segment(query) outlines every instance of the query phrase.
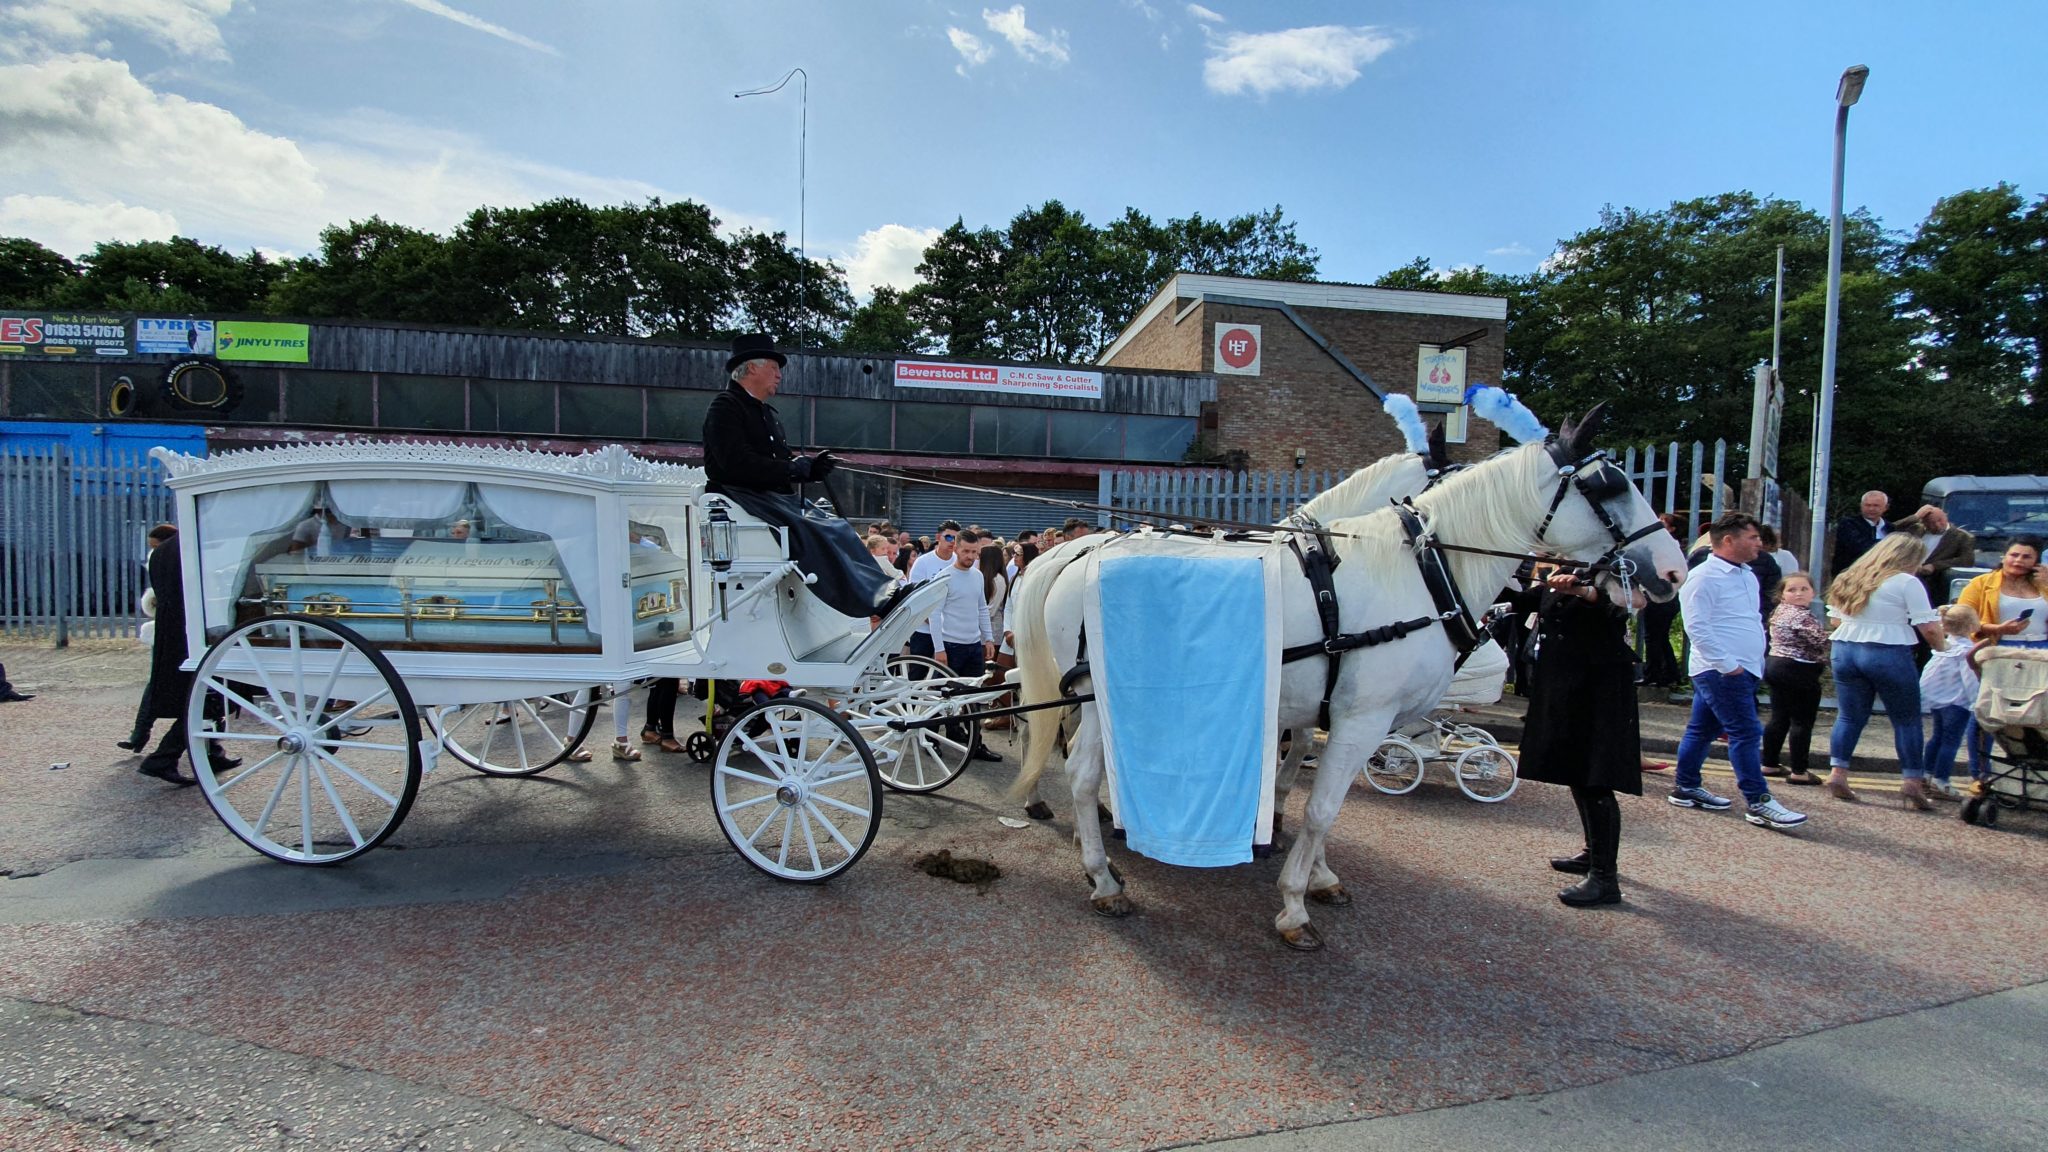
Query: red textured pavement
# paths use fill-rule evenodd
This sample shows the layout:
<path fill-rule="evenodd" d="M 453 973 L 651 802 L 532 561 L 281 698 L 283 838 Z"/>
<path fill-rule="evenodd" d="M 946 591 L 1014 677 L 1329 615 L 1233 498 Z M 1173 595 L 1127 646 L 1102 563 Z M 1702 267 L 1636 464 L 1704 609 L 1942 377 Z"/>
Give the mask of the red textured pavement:
<path fill-rule="evenodd" d="M 619 767 L 602 760 L 548 780 L 487 780 L 455 770 L 436 773 L 392 849 L 530 843 L 536 862 L 606 851 L 631 857 L 610 875 L 532 879 L 507 899 L 292 914 L 0 924 L 0 994 L 245 1041 L 458 1092 L 621 1144 L 654 1148 L 1147 1148 L 1554 1089 L 1726 1055 L 1780 1038 L 2048 979 L 2048 814 L 2014 814 L 1995 832 L 1873 801 L 1853 806 L 1787 790 L 1815 819 L 1794 836 L 1753 828 L 1739 818 L 1624 798 L 1624 907 L 1581 912 L 1559 906 L 1545 856 L 1572 848 L 1575 819 L 1563 790 L 1527 784 L 1507 804 L 1473 804 L 1439 777 L 1402 799 L 1355 792 L 1330 843 L 1329 862 L 1360 899 L 1351 909 L 1311 909 L 1330 946 L 1314 956 L 1286 951 L 1271 932 L 1278 860 L 1211 872 L 1169 868 L 1111 847 L 1141 913 L 1118 923 L 1091 914 L 1066 822 L 1011 831 L 995 822 L 1009 765 L 986 765 L 939 797 L 889 797 L 889 819 L 868 858 L 827 887 L 797 888 L 757 875 L 728 850 L 708 817 L 702 769 L 664 760 Z M 109 746 L 125 725 L 126 689 L 82 686 L 6 708 L 0 868 L 41 872 L 67 859 L 245 855 L 190 790 L 173 793 L 132 774 Z M 1006 875 L 985 892 L 924 876 L 909 862 L 938 847 L 995 859 Z M 53 1122 L 0 1112 L 0 1135 Z M 51 773 L 48 757 L 75 744 L 79 763 Z"/>

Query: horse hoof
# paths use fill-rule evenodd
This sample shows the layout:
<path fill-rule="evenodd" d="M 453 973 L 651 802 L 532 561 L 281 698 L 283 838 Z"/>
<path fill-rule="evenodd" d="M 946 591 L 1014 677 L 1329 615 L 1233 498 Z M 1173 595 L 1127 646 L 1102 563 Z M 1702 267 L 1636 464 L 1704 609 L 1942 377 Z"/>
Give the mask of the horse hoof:
<path fill-rule="evenodd" d="M 1119 894 L 1091 899 L 1091 904 L 1096 914 L 1108 918 L 1125 918 L 1135 911 L 1135 906 L 1124 894 Z"/>
<path fill-rule="evenodd" d="M 1351 905 L 1354 897 L 1339 884 L 1306 893 L 1307 899 L 1318 904 L 1334 907 L 1342 907 Z"/>
<path fill-rule="evenodd" d="M 1284 944 L 1293 950 L 1306 952 L 1321 950 L 1324 946 L 1324 942 L 1318 931 L 1310 924 L 1306 923 L 1296 928 L 1282 931 L 1280 935 Z"/>
<path fill-rule="evenodd" d="M 1048 803 L 1041 801 L 1034 801 L 1025 808 L 1024 812 L 1027 817 L 1034 820 L 1044 821 L 1053 819 L 1053 811 Z"/>

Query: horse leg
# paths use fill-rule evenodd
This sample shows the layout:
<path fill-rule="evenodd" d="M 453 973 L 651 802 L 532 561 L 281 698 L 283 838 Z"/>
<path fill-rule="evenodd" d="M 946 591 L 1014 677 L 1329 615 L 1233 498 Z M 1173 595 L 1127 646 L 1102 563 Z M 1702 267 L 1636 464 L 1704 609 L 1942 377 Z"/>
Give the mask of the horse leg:
<path fill-rule="evenodd" d="M 1285 944 L 1299 950 L 1317 950 L 1324 942 L 1311 924 L 1305 904 L 1314 883 L 1318 902 L 1340 904 L 1350 899 L 1322 859 L 1325 842 L 1350 785 L 1364 762 L 1364 750 L 1353 742 L 1333 734 L 1324 751 L 1306 807 L 1303 825 L 1278 879 L 1284 906 L 1274 923 Z"/>
<path fill-rule="evenodd" d="M 1296 781 L 1304 760 L 1313 746 L 1312 734 L 1305 736 L 1298 730 L 1291 730 L 1286 754 L 1276 773 L 1273 807 L 1273 847 L 1275 851 L 1285 851 L 1292 840 L 1283 831 L 1283 816 L 1287 800 Z"/>
<path fill-rule="evenodd" d="M 1096 913 L 1117 919 L 1129 915 L 1136 908 L 1124 893 L 1121 878 L 1108 860 L 1101 825 L 1093 815 L 1105 769 L 1097 716 L 1094 708 L 1087 708 L 1084 713 L 1067 761 L 1075 813 L 1075 833 L 1080 845 L 1084 870 L 1092 884 L 1091 901 Z"/>

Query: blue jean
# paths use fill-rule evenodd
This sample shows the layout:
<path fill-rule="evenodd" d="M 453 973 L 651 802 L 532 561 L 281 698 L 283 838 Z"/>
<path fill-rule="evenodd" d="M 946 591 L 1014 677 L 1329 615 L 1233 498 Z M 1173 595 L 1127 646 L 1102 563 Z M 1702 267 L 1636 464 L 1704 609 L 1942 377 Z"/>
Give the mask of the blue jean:
<path fill-rule="evenodd" d="M 1971 710 L 1959 705 L 1934 707 L 1930 712 L 1932 720 L 1932 732 L 1926 747 L 1924 762 L 1925 773 L 1943 784 L 1949 784 L 1957 751 L 1973 732 L 1976 726 Z M 1972 763 L 1977 758 L 1973 748 Z"/>
<path fill-rule="evenodd" d="M 1830 760 L 1832 767 L 1849 767 L 1858 740 L 1870 717 L 1874 699 L 1882 699 L 1893 729 L 1894 743 L 1904 779 L 1924 778 L 1924 739 L 1918 673 L 1913 661 L 1913 645 L 1834 641 L 1832 645 L 1832 664 L 1838 703 L 1837 718 L 1830 735 Z"/>
<path fill-rule="evenodd" d="M 1768 796 L 1768 787 L 1761 771 L 1762 726 L 1756 709 L 1757 676 L 1740 670 L 1727 674 L 1705 672 L 1692 676 L 1695 691 L 1690 719 L 1679 744 L 1674 783 L 1679 788 L 1701 787 L 1701 771 L 1709 746 L 1724 731 L 1728 737 L 1729 755 L 1741 794 L 1752 804 Z"/>

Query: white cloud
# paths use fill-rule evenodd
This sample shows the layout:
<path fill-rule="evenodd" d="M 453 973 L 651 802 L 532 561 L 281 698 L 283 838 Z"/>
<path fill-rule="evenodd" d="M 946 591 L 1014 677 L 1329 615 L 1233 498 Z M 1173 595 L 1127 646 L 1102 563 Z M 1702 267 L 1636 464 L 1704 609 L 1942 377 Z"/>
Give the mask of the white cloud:
<path fill-rule="evenodd" d="M 399 0 L 399 2 L 424 12 L 507 41 L 522 47 L 552 55 L 560 55 L 556 48 L 482 19 L 472 14 L 452 8 L 438 0 Z"/>
<path fill-rule="evenodd" d="M 0 235 L 27 236 L 64 255 L 74 257 L 86 254 L 103 241 L 129 242 L 167 239 L 179 233 L 176 219 L 167 213 L 117 202 L 83 203 L 54 196 L 12 195 L 0 201 Z"/>
<path fill-rule="evenodd" d="M 959 28 L 950 26 L 946 29 L 949 40 L 964 62 L 956 67 L 956 72 L 964 76 L 969 68 L 984 64 L 993 54 L 993 48 L 971 33 Z"/>
<path fill-rule="evenodd" d="M 848 285 L 857 297 L 866 298 L 876 287 L 885 285 L 905 290 L 918 282 L 915 269 L 922 260 L 925 249 L 941 234 L 938 228 L 917 229 L 894 223 L 870 230 L 859 237 L 850 251 L 843 254 L 836 260 L 846 269 Z"/>
<path fill-rule="evenodd" d="M 216 23 L 232 9 L 235 0 L 12 0 L 0 8 L 0 28 L 13 29 L 46 50 L 93 46 L 103 34 L 117 30 L 137 33 L 175 54 L 203 59 L 224 60 L 229 57 Z M 0 35 L 0 45 L 9 45 L 8 55 L 19 58 L 22 45 Z"/>
<path fill-rule="evenodd" d="M 1538 271 L 1545 274 L 1566 270 L 1578 265 L 1583 255 L 1578 249 L 1565 246 L 1559 246 L 1547 257 L 1538 263 Z"/>
<path fill-rule="evenodd" d="M 1486 250 L 1486 254 L 1495 256 L 1516 257 L 1524 257 L 1536 255 L 1535 251 L 1516 240 L 1504 246 Z"/>
<path fill-rule="evenodd" d="M 1022 3 L 1005 10 L 984 9 L 981 16 L 990 30 L 1003 37 L 1018 54 L 1030 62 L 1049 61 L 1055 65 L 1067 62 L 1069 58 L 1068 37 L 1065 31 L 1055 28 L 1048 34 L 1042 34 L 1029 28 L 1026 23 L 1026 9 Z"/>
<path fill-rule="evenodd" d="M 1316 26 L 1265 33 L 1226 33 L 1211 40 L 1211 54 L 1204 66 L 1204 82 L 1211 91 L 1226 95 L 1255 94 L 1263 97 L 1277 91 L 1345 87 L 1358 79 L 1361 66 L 1371 63 L 1397 44 L 1395 36 L 1377 27 Z"/>
<path fill-rule="evenodd" d="M 1226 18 L 1220 14 L 1199 4 L 1190 3 L 1185 6 L 1188 14 L 1197 20 L 1207 23 L 1221 23 L 1226 22 Z"/>

